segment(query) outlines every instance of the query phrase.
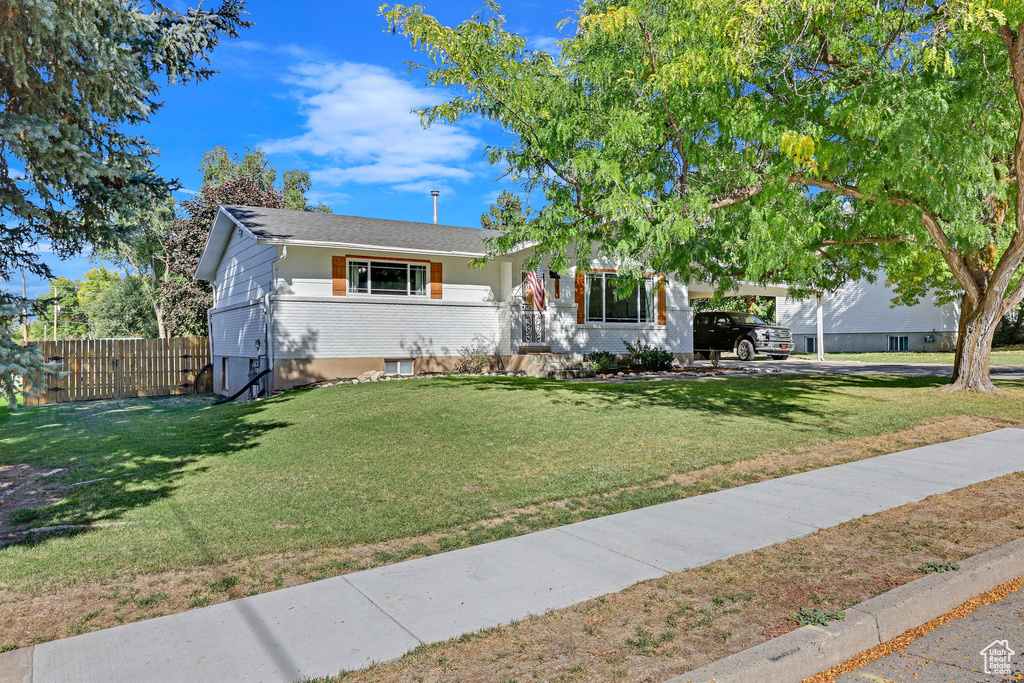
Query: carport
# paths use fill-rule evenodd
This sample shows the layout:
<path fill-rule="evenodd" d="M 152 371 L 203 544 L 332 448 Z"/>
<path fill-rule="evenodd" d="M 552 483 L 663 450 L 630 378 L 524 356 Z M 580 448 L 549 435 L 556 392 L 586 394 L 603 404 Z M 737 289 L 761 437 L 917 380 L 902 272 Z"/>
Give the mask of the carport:
<path fill-rule="evenodd" d="M 733 297 L 748 296 L 788 297 L 789 289 L 787 285 L 775 283 L 769 283 L 765 285 L 746 283 L 741 283 L 737 289 L 727 291 L 725 296 Z M 817 329 L 816 333 L 817 339 L 817 352 L 819 361 L 824 361 L 824 332 L 822 307 L 823 297 L 819 293 L 816 303 Z M 715 292 L 715 286 L 709 283 L 698 282 L 689 284 L 689 300 L 714 297 Z"/>

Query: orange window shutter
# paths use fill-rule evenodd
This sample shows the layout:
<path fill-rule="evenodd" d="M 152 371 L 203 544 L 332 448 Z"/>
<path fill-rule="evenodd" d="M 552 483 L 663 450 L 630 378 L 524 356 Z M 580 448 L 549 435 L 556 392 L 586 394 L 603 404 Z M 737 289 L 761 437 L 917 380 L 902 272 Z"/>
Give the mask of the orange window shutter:
<path fill-rule="evenodd" d="M 657 325 L 666 325 L 667 321 L 666 281 L 665 275 L 660 275 L 658 278 L 657 305 Z"/>
<path fill-rule="evenodd" d="M 438 262 L 431 262 L 430 267 L 430 295 L 431 299 L 442 299 L 442 263 Z"/>
<path fill-rule="evenodd" d="M 575 276 L 575 299 L 577 306 L 577 323 L 582 325 L 585 321 L 585 273 L 581 270 L 577 268 Z"/>
<path fill-rule="evenodd" d="M 332 265 L 333 295 L 338 296 L 345 296 L 347 288 L 346 257 L 342 256 L 332 256 Z"/>

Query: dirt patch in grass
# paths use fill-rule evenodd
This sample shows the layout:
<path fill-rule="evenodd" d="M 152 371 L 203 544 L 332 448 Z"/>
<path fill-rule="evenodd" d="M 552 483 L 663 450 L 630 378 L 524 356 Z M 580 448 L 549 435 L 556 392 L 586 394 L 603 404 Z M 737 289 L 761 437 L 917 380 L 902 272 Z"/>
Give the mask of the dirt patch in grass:
<path fill-rule="evenodd" d="M 0 591 L 0 645 L 26 645 L 195 608 L 424 555 L 441 552 L 587 518 L 922 445 L 969 436 L 1009 425 L 998 420 L 963 416 L 882 436 L 835 442 L 785 453 L 775 453 L 727 465 L 721 465 L 598 496 L 565 500 L 509 511 L 501 516 L 447 532 L 357 547 L 325 548 L 293 554 L 261 556 L 222 564 L 147 575 L 125 575 L 105 582 L 70 586 L 45 586 L 33 592 Z M 730 620 L 737 602 L 748 607 L 746 597 L 730 598 L 746 591 L 737 589 L 709 597 L 723 602 L 674 607 L 682 611 L 671 619 L 681 626 L 663 625 L 660 631 L 637 632 L 637 618 L 631 618 L 621 627 L 634 642 L 633 649 L 650 650 L 655 658 L 684 632 L 703 633 L 711 652 L 731 648 L 738 629 Z M 762 639 L 793 628 L 787 614 L 774 614 L 766 607 L 766 618 L 759 620 L 754 634 Z M 787 600 L 807 602 L 830 595 L 809 583 L 792 585 Z M 906 580 L 904 574 L 872 576 L 872 589 L 881 592 Z M 593 615 L 589 630 L 605 629 L 619 617 L 607 617 L 599 611 Z M 694 594 L 711 589 L 718 579 L 711 573 L 708 583 L 693 586 Z M 25 530 L 32 522 L 8 525 L 8 534 Z M 605 647 L 606 639 L 584 640 L 591 651 L 596 644 Z M 41 503 L 27 497 L 18 504 L 30 508 Z M 7 519 L 7 502 L 0 506 L 0 523 Z M 41 473 L 21 473 L 23 482 Z M 670 631 L 676 634 L 671 639 L 657 640 Z M 711 617 L 714 628 L 699 625 Z M 620 666 L 608 664 L 608 673 Z M 282 521 L 274 528 L 289 528 Z"/>
<path fill-rule="evenodd" d="M 0 466 L 0 545 L 11 539 L 17 539 L 24 535 L 23 529 L 31 524 L 35 517 L 34 510 L 59 502 L 61 498 L 61 486 L 52 483 L 51 477 L 67 472 L 65 468 L 38 467 L 26 464 Z"/>
<path fill-rule="evenodd" d="M 663 681 L 792 630 L 801 610 L 841 610 L 924 575 L 919 568 L 927 562 L 957 561 L 1024 536 L 1024 474 L 1015 474 L 849 522 L 808 536 L 699 568 L 639 584 L 617 594 L 444 643 L 421 647 L 396 662 L 338 677 L 346 683 L 369 681 L 474 681 L 479 683 L 513 681 Z"/>

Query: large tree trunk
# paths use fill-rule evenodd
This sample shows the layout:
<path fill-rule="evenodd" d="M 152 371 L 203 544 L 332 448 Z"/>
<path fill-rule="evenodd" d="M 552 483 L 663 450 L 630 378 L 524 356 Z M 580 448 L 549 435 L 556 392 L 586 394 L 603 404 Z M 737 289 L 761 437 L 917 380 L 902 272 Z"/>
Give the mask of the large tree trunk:
<path fill-rule="evenodd" d="M 983 297 L 981 305 L 973 307 L 965 296 L 962 302 L 957 343 L 952 382 L 942 389 L 946 391 L 972 390 L 989 394 L 994 393 L 996 389 L 990 378 L 990 357 L 993 338 L 1001 317 L 1002 296 L 990 296 Z"/>
<path fill-rule="evenodd" d="M 154 303 L 154 310 L 158 327 L 158 338 L 165 339 L 169 338 L 167 332 L 162 309 L 162 306 Z"/>

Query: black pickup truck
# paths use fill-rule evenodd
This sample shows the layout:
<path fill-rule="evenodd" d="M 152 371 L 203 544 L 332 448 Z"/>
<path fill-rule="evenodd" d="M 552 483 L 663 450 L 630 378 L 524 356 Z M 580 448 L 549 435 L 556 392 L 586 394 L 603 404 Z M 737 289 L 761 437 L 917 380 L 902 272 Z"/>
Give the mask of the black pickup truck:
<path fill-rule="evenodd" d="M 704 353 L 714 350 L 721 352 L 735 352 L 741 360 L 753 360 L 758 353 L 768 354 L 772 359 L 785 360 L 793 350 L 792 332 L 787 328 L 771 325 L 750 314 L 737 312 L 706 312 L 695 315 L 693 348 L 695 352 Z"/>

